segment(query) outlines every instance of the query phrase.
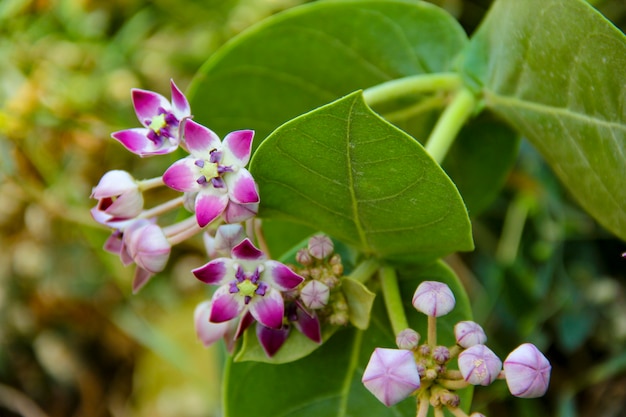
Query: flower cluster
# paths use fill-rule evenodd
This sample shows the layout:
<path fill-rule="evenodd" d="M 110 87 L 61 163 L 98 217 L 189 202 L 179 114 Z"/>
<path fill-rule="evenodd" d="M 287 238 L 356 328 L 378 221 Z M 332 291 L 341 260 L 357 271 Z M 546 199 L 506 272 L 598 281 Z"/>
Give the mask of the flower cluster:
<path fill-rule="evenodd" d="M 398 333 L 396 340 L 398 349 L 376 347 L 361 379 L 366 388 L 388 407 L 410 396 L 416 396 L 418 401 L 417 417 L 425 417 L 430 407 L 434 407 L 436 415 L 440 415 L 444 407 L 456 416 L 468 416 L 459 408 L 460 400 L 456 391 L 470 385 L 488 385 L 498 379 L 505 379 L 510 392 L 517 397 L 532 398 L 544 395 L 549 385 L 551 365 L 544 355 L 531 343 L 523 344 L 510 353 L 503 363 L 497 355 L 485 345 L 487 338 L 480 325 L 471 321 L 461 321 L 454 326 L 455 346 L 436 345 L 436 318 L 449 313 L 455 306 L 454 294 L 446 284 L 433 281 L 425 281 L 418 286 L 413 298 L 413 307 L 428 316 L 428 337 L 426 343 L 420 344 L 420 335 L 412 329 L 406 329 Z M 449 364 L 456 357 L 458 369 L 451 369 Z M 473 413 L 469 417 L 480 417 L 481 413 Z"/>
<path fill-rule="evenodd" d="M 136 264 L 133 292 L 137 292 L 152 276 L 166 267 L 172 246 L 207 230 L 209 224 L 213 230 L 221 223 L 238 223 L 253 218 L 258 211 L 259 197 L 256 183 L 245 167 L 249 161 L 254 132 L 249 130 L 230 132 L 222 142 L 213 131 L 192 120 L 190 103 L 172 80 L 170 101 L 158 93 L 137 89 L 131 91 L 134 109 L 142 127 L 115 132 L 111 135 L 130 151 L 142 157 L 168 154 L 182 147 L 189 155 L 174 163 L 160 176 L 146 180 L 136 180 L 130 173 L 120 170 L 108 171 L 93 190 L 91 197 L 99 201 L 91 211 L 92 217 L 99 223 L 111 228 L 113 232 L 104 249 L 119 256 L 124 265 Z M 149 209 L 144 208 L 144 193 L 162 185 L 183 194 Z M 182 206 L 195 214 L 169 226 L 158 225 L 163 215 Z"/>

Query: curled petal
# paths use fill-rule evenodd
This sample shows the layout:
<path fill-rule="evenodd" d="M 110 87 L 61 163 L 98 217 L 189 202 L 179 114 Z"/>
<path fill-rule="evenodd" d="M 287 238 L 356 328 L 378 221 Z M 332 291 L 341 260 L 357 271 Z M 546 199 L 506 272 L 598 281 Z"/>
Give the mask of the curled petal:
<path fill-rule="evenodd" d="M 173 109 L 174 115 L 180 120 L 186 117 L 189 117 L 191 112 L 189 103 L 185 96 L 176 85 L 173 80 L 170 80 L 171 88 L 171 93 Z"/>
<path fill-rule="evenodd" d="M 91 198 L 99 199 L 107 197 L 112 197 L 124 194 L 128 192 L 136 191 L 138 187 L 137 183 L 133 177 L 127 172 L 122 170 L 112 170 L 104 174 L 97 186 L 93 188 Z"/>
<path fill-rule="evenodd" d="M 232 260 L 228 258 L 219 258 L 213 260 L 202 266 L 193 270 L 192 273 L 201 281 L 207 284 L 214 285 L 221 285 L 233 279 L 234 279 L 234 269 L 232 266 Z"/>
<path fill-rule="evenodd" d="M 249 304 L 249 311 L 256 320 L 267 327 L 275 329 L 280 329 L 283 323 L 284 309 L 284 302 L 280 292 L 272 288 L 263 296 L 257 296 L 252 299 Z"/>
<path fill-rule="evenodd" d="M 163 176 L 163 182 L 169 187 L 177 191 L 184 192 L 192 192 L 200 190 L 201 186 L 197 181 L 199 174 L 193 158 L 187 157 L 173 163 L 165 172 Z"/>
<path fill-rule="evenodd" d="M 262 251 L 255 247 L 249 238 L 246 238 L 238 244 L 232 249 L 231 254 L 233 258 L 241 260 L 254 261 L 265 260 L 265 255 Z"/>
<path fill-rule="evenodd" d="M 159 109 L 169 110 L 171 106 L 168 100 L 160 94 L 150 91 L 139 89 L 132 89 L 131 91 L 133 104 L 138 120 L 147 127 L 146 121 L 148 121 L 159 114 Z"/>
<path fill-rule="evenodd" d="M 224 175 L 224 179 L 227 186 L 230 199 L 236 203 L 243 204 L 258 203 L 260 200 L 255 181 L 251 174 L 244 167 L 235 172 Z"/>
<path fill-rule="evenodd" d="M 255 216 L 258 212 L 259 203 L 247 204 L 238 204 L 230 201 L 224 213 L 224 218 L 227 223 L 237 223 L 242 222 L 251 218 Z"/>
<path fill-rule="evenodd" d="M 228 321 L 236 317 L 244 310 L 245 306 L 243 298 L 230 293 L 228 285 L 223 285 L 217 289 L 212 298 L 212 304 L 209 316 L 209 320 L 214 323 L 219 323 Z"/>
<path fill-rule="evenodd" d="M 138 293 L 141 288 L 143 288 L 154 274 L 142 268 L 136 267 L 132 285 L 132 290 L 133 294 Z"/>
<path fill-rule="evenodd" d="M 303 334 L 308 338 L 318 344 L 322 342 L 320 323 L 316 314 L 310 315 L 306 312 L 298 308 L 296 311 L 297 319 L 293 323 L 297 330 Z"/>
<path fill-rule="evenodd" d="M 214 191 L 212 188 L 208 188 L 200 192 L 196 198 L 195 205 L 195 213 L 199 226 L 203 227 L 210 223 L 221 215 L 224 211 L 228 204 L 228 196 L 219 192 Z"/>
<path fill-rule="evenodd" d="M 272 357 L 282 346 L 289 336 L 290 330 L 290 326 L 285 325 L 278 329 L 269 328 L 257 322 L 256 331 L 257 337 L 263 349 L 268 357 Z"/>
<path fill-rule="evenodd" d="M 240 167 L 246 166 L 249 161 L 251 153 L 252 143 L 254 135 L 254 131 L 250 130 L 240 130 L 238 131 L 234 131 L 225 136 L 223 143 L 223 148 L 225 152 L 223 163 L 226 165 L 236 165 Z"/>
<path fill-rule="evenodd" d="M 115 132 L 110 135 L 117 140 L 127 149 L 131 152 L 140 156 L 145 156 L 167 154 L 176 150 L 178 146 L 177 143 L 173 143 L 166 141 L 162 144 L 156 144 L 148 138 L 150 130 L 145 128 L 134 128 Z"/>
<path fill-rule="evenodd" d="M 232 326 L 231 322 L 213 323 L 209 321 L 209 319 L 211 308 L 211 301 L 206 301 L 199 304 L 194 311 L 194 323 L 197 336 L 204 346 L 208 346 L 216 342 L 226 336 Z"/>
<path fill-rule="evenodd" d="M 376 348 L 371 356 L 363 375 L 362 381 L 366 388 L 388 407 L 393 405 L 410 396 L 416 389 L 420 387 L 420 379 L 414 357 L 412 351 L 394 349 Z"/>
<path fill-rule="evenodd" d="M 192 120 L 187 120 L 184 125 L 184 138 L 188 149 L 192 155 L 204 156 L 206 157 L 212 149 L 221 149 L 222 145 L 218 135 L 214 132 L 206 127 Z"/>
<path fill-rule="evenodd" d="M 272 286 L 282 291 L 288 291 L 295 288 L 304 281 L 304 278 L 297 274 L 285 265 L 277 261 L 271 260 L 265 261 L 264 279 L 271 283 Z"/>

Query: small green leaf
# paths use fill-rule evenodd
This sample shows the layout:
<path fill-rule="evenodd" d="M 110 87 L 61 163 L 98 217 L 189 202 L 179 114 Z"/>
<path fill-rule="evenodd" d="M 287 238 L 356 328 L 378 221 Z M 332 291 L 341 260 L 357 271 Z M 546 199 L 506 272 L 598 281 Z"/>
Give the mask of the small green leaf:
<path fill-rule="evenodd" d="M 472 38 L 461 67 L 468 85 L 483 94 L 485 105 L 528 138 L 541 153 L 578 202 L 607 229 L 626 240 L 626 140 L 626 49 L 626 36 L 583 0 L 497 0 L 482 25 Z"/>
<path fill-rule="evenodd" d="M 376 295 L 370 291 L 365 285 L 348 277 L 347 277 L 342 280 L 342 291 L 346 298 L 349 309 L 349 317 L 350 323 L 359 329 L 364 330 L 369 326 L 370 316 L 373 303 Z"/>
<path fill-rule="evenodd" d="M 278 365 L 255 362 L 228 362 L 224 388 L 225 398 L 224 410 L 226 417 L 332 417 L 361 416 L 391 417 L 416 416 L 415 398 L 410 398 L 389 409 L 365 389 L 361 381 L 364 369 L 375 347 L 395 348 L 395 340 L 381 297 L 376 297 L 370 327 L 365 331 L 349 328 L 339 330 L 331 339 L 309 356 L 292 363 Z M 426 317 L 415 310 L 411 304 L 413 293 L 422 280 L 437 280 L 447 283 L 451 288 L 457 300 L 455 308 L 451 313 L 438 319 L 438 344 L 451 345 L 455 343 L 452 328 L 457 321 L 472 319 L 469 301 L 461 283 L 452 271 L 441 262 L 428 265 L 408 265 L 399 270 L 399 285 L 410 325 L 425 337 Z M 468 410 L 471 404 L 472 388 L 460 391 L 463 410 Z"/>
<path fill-rule="evenodd" d="M 377 116 L 363 102 L 361 94 L 357 92 L 287 123 L 273 133 L 257 150 L 250 165 L 250 170 L 258 183 L 261 196 L 259 216 L 296 222 L 324 232 L 366 253 L 389 259 L 409 259 L 413 262 L 428 262 L 455 251 L 471 250 L 473 246 L 470 224 L 465 207 L 454 185 L 440 167 L 415 140 Z"/>

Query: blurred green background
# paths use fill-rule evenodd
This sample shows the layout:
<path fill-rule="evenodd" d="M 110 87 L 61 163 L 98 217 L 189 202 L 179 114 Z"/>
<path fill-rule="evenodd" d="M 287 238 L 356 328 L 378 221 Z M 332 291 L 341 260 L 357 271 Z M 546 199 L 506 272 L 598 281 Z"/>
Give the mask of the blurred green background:
<path fill-rule="evenodd" d="M 204 61 L 229 38 L 266 17 L 306 0 L 0 0 L 0 416 L 101 416 L 208 417 L 220 415 L 220 387 L 221 347 L 206 349 L 196 340 L 192 321 L 194 305 L 207 297 L 206 287 L 190 277 L 189 270 L 206 261 L 200 247 L 190 245 L 176 247 L 167 271 L 155 277 L 139 295 L 130 295 L 131 269 L 122 268 L 117 258 L 100 250 L 109 232 L 95 225 L 89 214 L 91 189 L 108 169 L 125 169 L 142 179 L 162 173 L 160 162 L 135 157 L 110 138 L 111 131 L 137 126 L 128 91 L 135 86 L 169 95 L 169 79 L 174 79 L 183 90 Z M 575 205 L 534 150 L 524 142 L 516 166 L 499 198 L 474 223 L 477 251 L 448 258 L 463 280 L 473 302 L 475 317 L 485 326 L 491 348 L 502 356 L 523 341 L 532 341 L 542 348 L 553 363 L 553 382 L 546 398 L 533 401 L 511 399 L 504 383 L 476 390 L 475 409 L 492 416 L 579 416 L 626 417 L 626 259 L 620 257 L 626 246 L 601 228 Z M 490 0 L 432 0 L 455 15 L 471 34 L 489 6 Z M 592 3 L 622 30 L 626 27 L 626 1 L 600 0 Z"/>

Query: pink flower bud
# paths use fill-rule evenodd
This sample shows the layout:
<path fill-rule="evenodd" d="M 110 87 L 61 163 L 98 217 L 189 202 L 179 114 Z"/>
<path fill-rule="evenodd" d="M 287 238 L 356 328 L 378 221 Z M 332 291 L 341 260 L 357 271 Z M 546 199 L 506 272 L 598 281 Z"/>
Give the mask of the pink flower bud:
<path fill-rule="evenodd" d="M 98 200 L 97 206 L 92 209 L 92 215 L 96 221 L 100 223 L 110 225 L 110 222 L 117 222 L 133 218 L 140 214 L 143 209 L 143 197 L 136 181 L 129 173 L 119 170 L 114 170 L 106 173 L 101 179 L 97 186 L 93 188 L 91 197 Z"/>
<path fill-rule="evenodd" d="M 394 349 L 376 348 L 371 356 L 362 378 L 362 381 L 366 388 L 384 404 L 389 407 L 401 401 L 411 395 L 414 391 L 420 387 L 420 379 L 412 351 Z"/>
<path fill-rule="evenodd" d="M 420 335 L 413 329 L 408 328 L 401 331 L 396 337 L 396 342 L 397 346 L 401 349 L 411 350 L 416 349 L 419 343 Z"/>
<path fill-rule="evenodd" d="M 502 362 L 487 346 L 480 344 L 470 347 L 459 354 L 458 361 L 459 370 L 466 381 L 473 385 L 481 385 L 485 386 L 491 384 L 498 376 L 502 368 Z"/>
<path fill-rule="evenodd" d="M 321 260 L 328 256 L 333 252 L 334 248 L 333 242 L 328 236 L 319 234 L 311 237 L 308 243 L 308 249 L 310 254 L 314 257 Z"/>
<path fill-rule="evenodd" d="M 328 286 L 318 281 L 313 280 L 306 284 L 302 289 L 300 294 L 303 304 L 307 307 L 311 309 L 319 309 L 325 307 L 328 303 L 330 291 Z"/>
<path fill-rule="evenodd" d="M 157 225 L 147 220 L 144 221 L 140 220 L 136 222 L 124 232 L 124 243 L 127 251 L 134 262 L 141 268 L 153 274 L 162 271 L 165 267 L 167 263 L 171 249 L 171 245 L 165 236 L 161 228 Z"/>
<path fill-rule="evenodd" d="M 412 301 L 414 307 L 419 311 L 429 316 L 439 317 L 448 313 L 455 307 L 455 298 L 449 287 L 444 283 L 433 281 L 424 281 L 417 288 Z"/>
<path fill-rule="evenodd" d="M 480 344 L 484 344 L 486 342 L 487 338 L 484 331 L 480 325 L 472 321 L 461 321 L 456 324 L 454 328 L 454 332 L 457 344 L 464 348 L 468 348 L 474 345 Z"/>
<path fill-rule="evenodd" d="M 432 358 L 439 364 L 443 364 L 447 362 L 450 358 L 450 352 L 448 348 L 444 346 L 436 346 L 433 350 L 432 354 Z"/>
<path fill-rule="evenodd" d="M 526 343 L 521 345 L 509 354 L 504 363 L 504 368 L 506 380 L 509 390 L 514 396 L 524 398 L 536 398 L 544 395 L 548 388 L 550 378 L 551 366 L 547 358 L 532 344 Z"/>

